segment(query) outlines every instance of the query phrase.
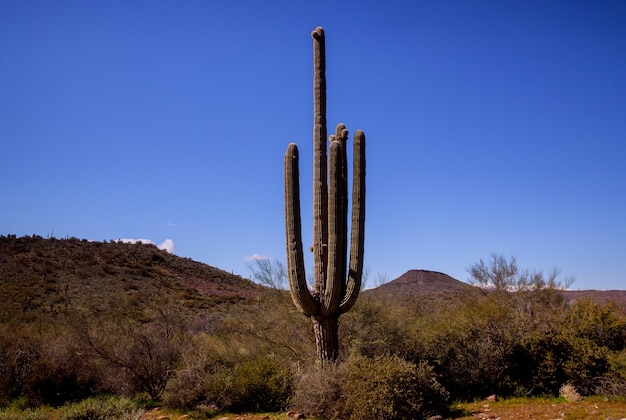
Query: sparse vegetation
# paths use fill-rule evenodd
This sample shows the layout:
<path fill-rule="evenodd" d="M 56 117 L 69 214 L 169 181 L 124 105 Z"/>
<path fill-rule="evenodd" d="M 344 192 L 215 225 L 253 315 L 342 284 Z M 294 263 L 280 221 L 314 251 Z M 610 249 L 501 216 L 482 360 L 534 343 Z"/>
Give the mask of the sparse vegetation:
<path fill-rule="evenodd" d="M 437 294 L 407 298 L 367 291 L 343 318 L 339 329 L 342 357 L 322 370 L 311 356 L 316 351 L 309 321 L 294 309 L 287 291 L 264 288 L 228 273 L 165 253 L 150 245 L 87 242 L 75 239 L 60 240 L 35 237 L 0 237 L 0 419 L 25 418 L 72 418 L 90 409 L 104 411 L 122 406 L 129 417 L 160 404 L 164 411 L 177 409 L 203 419 L 233 411 L 283 412 L 289 408 L 320 418 L 358 418 L 364 410 L 377 413 L 378 418 L 413 418 L 433 414 L 463 417 L 462 411 L 481 411 L 470 403 L 496 393 L 499 399 L 544 397 L 572 413 L 591 409 L 590 400 L 616 417 L 626 389 L 626 314 L 621 306 L 584 299 L 570 301 L 552 285 L 530 290 L 472 294 L 469 299 Z M 507 413 L 510 407 L 501 402 L 491 404 L 493 412 Z M 605 396 L 611 404 L 592 399 L 595 394 Z M 460 406 L 449 401 L 470 401 Z"/>
<path fill-rule="evenodd" d="M 112 419 L 121 420 L 139 420 L 143 414 L 143 410 L 135 406 L 133 402 L 127 399 L 113 396 L 102 396 L 89 398 L 78 403 L 68 405 L 60 412 L 59 420 L 108 420 Z"/>

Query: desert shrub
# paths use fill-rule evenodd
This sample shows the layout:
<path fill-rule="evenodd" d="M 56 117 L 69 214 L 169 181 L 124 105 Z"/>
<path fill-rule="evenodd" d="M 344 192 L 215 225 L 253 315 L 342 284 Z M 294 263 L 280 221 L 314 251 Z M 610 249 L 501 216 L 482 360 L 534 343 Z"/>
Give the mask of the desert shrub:
<path fill-rule="evenodd" d="M 348 360 L 322 366 L 314 365 L 300 369 L 296 375 L 294 393 L 291 400 L 291 408 L 316 418 L 361 419 L 365 418 L 388 419 L 406 419 L 421 418 L 430 413 L 442 413 L 446 411 L 447 394 L 436 382 L 431 368 L 424 365 L 416 365 L 406 361 L 397 356 L 378 356 L 374 358 L 368 358 L 364 356 L 351 356 Z"/>
<path fill-rule="evenodd" d="M 30 367 L 30 371 L 23 385 L 22 394 L 32 400 L 44 404 L 59 405 L 69 401 L 77 401 L 89 396 L 93 395 L 93 390 L 97 388 L 99 371 L 92 366 L 86 357 L 82 357 L 80 351 L 74 344 L 72 337 L 62 336 L 50 342 L 45 343 L 35 362 Z"/>
<path fill-rule="evenodd" d="M 169 380 L 163 393 L 163 402 L 166 406 L 179 409 L 192 409 L 200 405 L 207 403 L 207 373 L 204 365 L 194 364 L 190 364 L 176 370 L 173 374 L 171 379 Z"/>
<path fill-rule="evenodd" d="M 17 355 L 16 334 L 14 329 L 5 324 L 0 324 L 0 407 L 7 405 L 12 400 L 18 397 L 21 393 L 20 378 L 20 370 L 17 363 Z"/>
<path fill-rule="evenodd" d="M 298 369 L 294 376 L 294 391 L 290 401 L 291 408 L 316 418 L 340 418 L 346 413 L 345 406 L 343 399 L 343 390 L 346 380 L 346 364 L 339 362 L 322 366 L 314 364 Z"/>
<path fill-rule="evenodd" d="M 380 419 L 413 419 L 441 413 L 447 410 L 449 394 L 438 382 L 432 368 L 424 363 L 414 364 L 396 356 L 382 356 L 374 358 L 355 356 L 348 359 L 345 390 L 345 399 L 346 409 L 351 419 L 375 418 Z"/>
<path fill-rule="evenodd" d="M 574 386 L 570 384 L 565 384 L 560 388 L 559 392 L 559 396 L 569 402 L 575 402 L 583 400 L 581 396 L 578 392 Z"/>
<path fill-rule="evenodd" d="M 554 333 L 550 334 L 534 334 L 522 340 L 516 348 L 511 358 L 514 365 L 512 369 L 512 375 L 519 388 L 524 390 L 527 395 L 558 395 L 560 387 L 564 384 L 570 382 L 565 367 L 568 359 L 573 350 L 570 343 L 560 334 Z"/>
<path fill-rule="evenodd" d="M 164 393 L 164 402 L 167 406 L 175 408 L 196 409 L 201 406 L 216 407 L 221 410 L 248 411 L 273 411 L 285 408 L 292 391 L 292 380 L 290 370 L 286 368 L 277 360 L 270 357 L 262 357 L 243 361 L 236 366 L 215 365 L 195 368 L 177 372 Z M 186 382 L 184 378 L 191 378 L 192 382 Z"/>
<path fill-rule="evenodd" d="M 237 365 L 242 356 L 240 352 L 234 349 L 237 345 L 234 340 L 230 342 L 210 334 L 199 333 L 193 336 L 190 341 L 182 351 L 179 363 L 167 384 L 163 394 L 163 401 L 166 406 L 179 409 L 192 409 L 200 405 L 213 405 L 228 406 L 232 403 L 230 396 L 226 391 L 231 380 L 233 367 Z"/>
<path fill-rule="evenodd" d="M 511 381 L 515 383 L 520 393 L 531 396 L 559 396 L 559 391 L 563 384 L 569 384 L 583 394 L 588 395 L 594 392 L 599 380 L 608 372 L 607 349 L 596 345 L 593 341 L 568 336 L 557 330 L 549 333 L 541 334 L 531 334 L 521 340 L 510 358 L 512 367 L 510 375 Z"/>
<path fill-rule="evenodd" d="M 605 347 L 599 345 L 592 340 L 575 337 L 569 340 L 572 350 L 566 361 L 564 369 L 568 379 L 582 394 L 587 395 L 593 394 L 598 386 L 600 381 L 609 371 L 609 361 L 608 359 L 610 351 Z"/>
<path fill-rule="evenodd" d="M 238 345 L 234 340 L 230 342 L 208 334 L 196 334 L 183 350 L 177 367 L 167 384 L 163 394 L 163 401 L 166 406 L 179 409 L 193 409 L 201 405 L 225 407 L 231 406 L 232 398 L 228 391 L 231 386 L 234 368 L 241 361 L 242 355 L 241 351 L 234 350 Z"/>
<path fill-rule="evenodd" d="M 493 393 L 505 394 L 512 388 L 509 378 L 511 364 L 510 356 L 524 332 L 525 324 L 522 318 L 518 318 L 512 306 L 492 297 L 483 297 L 476 301 L 441 309 L 430 314 L 417 325 L 412 339 L 418 343 L 413 346 L 419 350 L 409 358 L 415 362 L 425 359 L 433 366 L 442 384 L 456 399 L 467 400 L 482 398 Z"/>
<path fill-rule="evenodd" d="M 0 341 L 0 404 L 5 404 L 14 398 L 21 397 L 25 407 L 33 407 L 40 404 L 59 405 L 67 401 L 75 401 L 90 396 L 98 383 L 99 372 L 85 357 L 81 357 L 81 348 L 75 337 L 66 331 L 58 330 L 41 331 L 26 324 L 20 330 L 9 332 Z"/>
<path fill-rule="evenodd" d="M 622 396 L 626 395 L 626 350 L 622 350 L 621 352 L 613 352 L 608 356 L 609 368 L 607 373 L 603 377 L 599 379 L 594 393 L 597 394 L 613 396 Z"/>
<path fill-rule="evenodd" d="M 0 410 L 0 420 L 48 420 L 53 418 L 50 407 L 27 408 L 23 409 L 18 406 L 22 403 L 17 403 L 19 404 L 13 405 L 13 404 L 9 407 Z"/>
<path fill-rule="evenodd" d="M 138 322 L 130 320 L 118 319 L 107 320 L 90 326 L 84 337 L 89 344 L 91 353 L 107 366 L 107 375 L 102 378 L 104 388 L 126 396 L 131 396 L 141 392 L 146 392 L 154 400 L 160 399 L 165 387 L 175 368 L 187 338 L 185 332 L 177 328 L 174 321 L 147 318 L 150 322 Z"/>
<path fill-rule="evenodd" d="M 189 347 L 183 352 L 180 363 L 168 384 L 163 395 L 164 403 L 170 407 L 184 409 L 194 409 L 200 406 L 217 407 L 223 410 L 256 411 L 261 410 L 270 411 L 284 408 L 292 391 L 292 377 L 289 362 L 273 355 L 264 348 L 249 348 L 245 339 L 230 337 L 228 341 L 218 337 L 203 335 L 195 336 Z"/>
<path fill-rule="evenodd" d="M 132 401 L 125 398 L 113 396 L 104 396 L 100 397 L 94 397 L 63 407 L 59 416 L 59 420 L 139 420 L 143 414 L 143 410 L 136 407 Z"/>
<path fill-rule="evenodd" d="M 612 303 L 602 305 L 589 300 L 582 300 L 574 303 L 569 309 L 563 326 L 565 333 L 579 338 L 588 340 L 594 343 L 598 346 L 604 347 L 610 350 L 622 350 L 626 348 L 626 319 Z"/>
<path fill-rule="evenodd" d="M 611 304 L 599 304 L 589 300 L 580 300 L 570 306 L 563 316 L 563 322 L 557 327 L 557 333 L 568 346 L 568 351 L 563 364 L 563 370 L 568 382 L 584 395 L 590 395 L 598 392 L 601 388 L 618 379 L 620 375 L 612 369 L 617 369 L 615 356 L 626 348 L 626 318 Z"/>
<path fill-rule="evenodd" d="M 341 317 L 340 323 L 341 347 L 340 354 L 358 354 L 369 357 L 373 357 L 389 353 L 391 348 L 395 354 L 403 355 L 406 351 L 406 339 L 408 332 L 410 312 L 408 308 L 399 305 L 386 296 L 378 296 L 370 294 L 363 294 L 352 309 Z"/>
<path fill-rule="evenodd" d="M 232 409 L 240 411 L 271 411 L 285 409 L 288 399 L 292 391 L 292 379 L 290 370 L 283 365 L 280 361 L 268 356 L 264 356 L 245 361 L 235 369 L 231 385 Z"/>

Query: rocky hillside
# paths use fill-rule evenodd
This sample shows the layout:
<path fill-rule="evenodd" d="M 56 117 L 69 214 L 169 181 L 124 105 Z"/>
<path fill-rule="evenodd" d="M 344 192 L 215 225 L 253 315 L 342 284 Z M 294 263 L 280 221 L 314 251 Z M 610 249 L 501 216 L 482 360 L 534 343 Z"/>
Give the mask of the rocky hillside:
<path fill-rule="evenodd" d="M 223 303 L 245 300 L 253 300 L 266 292 L 265 288 L 250 281 L 211 266 L 173 255 L 152 245 L 115 242 L 94 242 L 72 238 L 68 239 L 45 239 L 37 236 L 20 238 L 10 235 L 0 237 L 0 314 L 0 318 L 15 314 L 43 313 L 56 314 L 69 310 L 91 313 L 134 310 L 157 303 L 179 306 L 192 313 Z"/>
<path fill-rule="evenodd" d="M 626 309 L 626 290 L 605 290 L 601 291 L 597 290 L 567 290 L 562 292 L 566 299 L 571 302 L 578 300 L 591 300 L 600 304 L 605 304 L 612 302 Z"/>
<path fill-rule="evenodd" d="M 413 297 L 421 296 L 438 295 L 482 294 L 483 293 L 480 289 L 453 278 L 446 274 L 438 272 L 425 270 L 416 270 L 408 271 L 396 279 L 382 285 L 374 289 L 377 293 L 390 296 Z"/>

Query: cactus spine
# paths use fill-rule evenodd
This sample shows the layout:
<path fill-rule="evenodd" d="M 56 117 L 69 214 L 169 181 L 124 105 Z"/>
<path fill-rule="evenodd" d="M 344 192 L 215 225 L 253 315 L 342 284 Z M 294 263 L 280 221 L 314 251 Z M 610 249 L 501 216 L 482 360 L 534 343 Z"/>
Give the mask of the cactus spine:
<path fill-rule="evenodd" d="M 298 149 L 295 143 L 289 144 L 285 157 L 285 211 L 287 250 L 287 266 L 291 295 L 295 305 L 302 313 L 312 319 L 317 347 L 317 357 L 320 362 L 337 360 L 338 352 L 338 318 L 355 304 L 360 290 L 363 265 L 365 206 L 365 136 L 361 130 L 357 130 L 354 137 L 352 203 L 349 265 L 346 266 L 348 250 L 348 197 L 346 144 L 349 132 L 343 124 L 338 124 L 327 151 L 325 55 L 325 38 L 323 29 L 319 27 L 312 32 L 314 55 L 314 126 L 313 133 L 314 155 L 313 194 L 313 234 L 314 288 L 312 293 L 307 286 L 302 245 L 299 188 Z"/>

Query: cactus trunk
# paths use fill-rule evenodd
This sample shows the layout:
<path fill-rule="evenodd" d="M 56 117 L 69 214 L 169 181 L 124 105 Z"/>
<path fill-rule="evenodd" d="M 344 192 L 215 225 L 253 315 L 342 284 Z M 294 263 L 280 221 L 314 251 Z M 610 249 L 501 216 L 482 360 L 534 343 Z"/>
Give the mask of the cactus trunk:
<path fill-rule="evenodd" d="M 339 352 L 338 325 L 339 315 L 337 315 L 330 317 L 319 319 L 312 318 L 313 322 L 313 328 L 316 342 L 317 354 L 317 360 L 321 362 L 329 361 L 333 361 L 337 359 Z"/>
<path fill-rule="evenodd" d="M 301 312 L 312 319 L 317 348 L 317 355 L 320 362 L 335 361 L 339 353 L 338 326 L 339 316 L 349 310 L 354 304 L 360 292 L 363 263 L 365 207 L 365 136 L 360 129 L 355 133 L 352 196 L 351 233 L 348 235 L 348 182 L 347 145 L 348 131 L 343 124 L 338 124 L 334 135 L 330 136 L 330 144 L 327 150 L 325 54 L 325 36 L 323 28 L 319 27 L 312 31 L 314 58 L 313 203 L 313 240 L 314 282 L 312 292 L 308 287 L 305 273 L 301 229 L 299 189 L 298 149 L 295 143 L 290 144 L 285 155 L 285 210 L 287 254 L 287 266 L 291 295 L 295 305 Z M 348 249 L 350 254 L 348 263 Z"/>

